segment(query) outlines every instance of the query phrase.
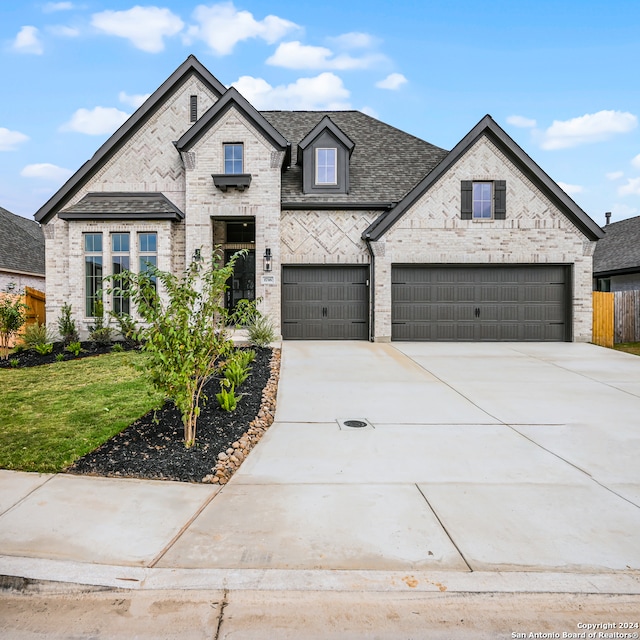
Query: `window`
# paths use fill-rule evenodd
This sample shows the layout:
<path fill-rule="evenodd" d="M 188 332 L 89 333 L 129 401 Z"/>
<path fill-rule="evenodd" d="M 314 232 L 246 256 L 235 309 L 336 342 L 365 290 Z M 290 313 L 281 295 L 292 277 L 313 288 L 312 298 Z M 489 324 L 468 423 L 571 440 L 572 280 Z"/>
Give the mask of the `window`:
<path fill-rule="evenodd" d="M 111 233 L 112 265 L 112 273 L 114 277 L 113 284 L 114 289 L 122 289 L 124 284 L 121 278 L 116 277 L 121 273 L 130 269 L 130 258 L 129 254 L 130 248 L 130 238 L 129 233 Z M 122 293 L 113 292 L 112 303 L 113 310 L 117 315 L 130 314 L 130 298 Z"/>
<path fill-rule="evenodd" d="M 224 144 L 224 173 L 234 175 L 243 173 L 243 144 L 239 143 L 234 143 L 232 144 Z"/>
<path fill-rule="evenodd" d="M 148 271 L 150 266 L 157 267 L 157 234 L 153 232 L 138 233 L 139 249 L 139 272 L 142 273 Z M 155 278 L 152 278 L 152 279 L 155 284 Z"/>
<path fill-rule="evenodd" d="M 190 95 L 190 122 L 196 122 L 198 118 L 198 95 Z"/>
<path fill-rule="evenodd" d="M 101 299 L 98 295 L 98 291 L 102 288 L 103 264 L 102 247 L 102 233 L 85 233 L 84 238 L 85 268 L 85 313 L 87 317 L 95 317 L 96 313 L 96 303 Z"/>
<path fill-rule="evenodd" d="M 469 220 L 502 220 L 506 218 L 506 181 L 501 180 L 493 181 L 461 181 L 461 218 Z"/>
<path fill-rule="evenodd" d="M 316 148 L 316 185 L 337 185 L 337 148 Z"/>
<path fill-rule="evenodd" d="M 473 182 L 472 219 L 488 219 L 492 218 L 493 198 L 493 183 L 489 182 Z"/>
<path fill-rule="evenodd" d="M 255 222 L 227 222 L 226 227 L 226 243 L 255 243 Z"/>

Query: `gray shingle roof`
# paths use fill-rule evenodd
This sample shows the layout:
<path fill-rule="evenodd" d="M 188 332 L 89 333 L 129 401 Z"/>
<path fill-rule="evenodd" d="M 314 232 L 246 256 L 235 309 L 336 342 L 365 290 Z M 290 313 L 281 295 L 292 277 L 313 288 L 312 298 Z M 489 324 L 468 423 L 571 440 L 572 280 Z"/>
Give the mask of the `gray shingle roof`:
<path fill-rule="evenodd" d="M 185 215 L 161 193 L 147 192 L 142 193 L 132 192 L 95 192 L 87 194 L 77 203 L 60 212 L 59 217 L 66 220 L 95 219 L 168 219 L 175 220 L 182 219 Z"/>
<path fill-rule="evenodd" d="M 604 227 L 605 235 L 596 245 L 593 261 L 593 270 L 595 275 L 611 272 L 635 269 L 640 271 L 640 216 L 609 224 Z"/>
<path fill-rule="evenodd" d="M 302 168 L 294 163 L 297 156 L 297 144 L 327 115 L 355 144 L 350 163 L 350 188 L 348 194 L 322 195 L 322 201 L 346 202 L 353 204 L 375 202 L 397 202 L 444 158 L 449 152 L 357 111 L 262 111 L 262 115 L 292 144 L 291 155 L 293 165 L 282 174 L 282 202 L 308 202 L 312 199 L 302 193 Z"/>
<path fill-rule="evenodd" d="M 38 223 L 12 213 L 0 206 L 0 268 L 5 270 L 44 275 L 45 271 L 45 248 L 43 231 Z"/>

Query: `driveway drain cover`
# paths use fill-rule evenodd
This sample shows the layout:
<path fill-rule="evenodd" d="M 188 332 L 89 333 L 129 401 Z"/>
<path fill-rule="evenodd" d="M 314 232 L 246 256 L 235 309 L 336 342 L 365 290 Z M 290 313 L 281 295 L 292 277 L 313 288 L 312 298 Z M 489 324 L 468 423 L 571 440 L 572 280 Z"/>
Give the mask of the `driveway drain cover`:
<path fill-rule="evenodd" d="M 369 426 L 366 422 L 358 420 L 347 420 L 343 422 L 345 426 L 353 428 L 361 428 Z"/>

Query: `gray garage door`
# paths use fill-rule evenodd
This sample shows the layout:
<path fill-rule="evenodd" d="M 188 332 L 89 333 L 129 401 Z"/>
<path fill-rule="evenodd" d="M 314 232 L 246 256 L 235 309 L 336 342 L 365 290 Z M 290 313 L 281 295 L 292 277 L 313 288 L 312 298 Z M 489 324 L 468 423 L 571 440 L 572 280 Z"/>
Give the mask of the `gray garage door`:
<path fill-rule="evenodd" d="M 570 272 L 567 266 L 534 265 L 501 267 L 479 266 L 457 266 L 393 265 L 392 270 L 392 339 L 424 341 L 561 341 L 570 340 Z"/>
<path fill-rule="evenodd" d="M 368 317 L 369 299 L 368 286 L 369 270 L 368 266 L 284 266 L 282 284 L 282 331 L 284 339 L 359 339 L 366 340 L 368 336 Z"/>

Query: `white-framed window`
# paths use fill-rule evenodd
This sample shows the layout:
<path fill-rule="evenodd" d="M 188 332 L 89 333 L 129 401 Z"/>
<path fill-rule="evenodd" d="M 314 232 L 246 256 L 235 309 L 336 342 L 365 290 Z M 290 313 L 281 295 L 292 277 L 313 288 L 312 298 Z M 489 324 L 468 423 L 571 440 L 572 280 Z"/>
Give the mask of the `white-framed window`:
<path fill-rule="evenodd" d="M 316 148 L 315 177 L 315 185 L 337 185 L 337 148 Z"/>
<path fill-rule="evenodd" d="M 472 219 L 491 219 L 493 216 L 493 182 L 473 182 L 472 209 Z"/>
<path fill-rule="evenodd" d="M 100 301 L 101 299 L 97 292 L 102 289 L 103 269 L 103 242 L 102 233 L 84 233 L 83 236 L 85 267 L 85 313 L 86 317 L 95 317 L 96 313 L 96 302 Z"/>
<path fill-rule="evenodd" d="M 111 238 L 112 273 L 114 277 L 113 284 L 114 289 L 121 291 L 124 285 L 123 280 L 117 277 L 121 272 L 130 270 L 130 234 L 127 232 L 113 232 Z M 115 290 L 112 296 L 112 309 L 117 315 L 130 314 L 130 298 L 123 293 L 116 293 Z"/>
<path fill-rule="evenodd" d="M 226 143 L 223 145 L 224 151 L 224 173 L 232 175 L 243 174 L 244 172 L 243 159 L 243 143 Z"/>

